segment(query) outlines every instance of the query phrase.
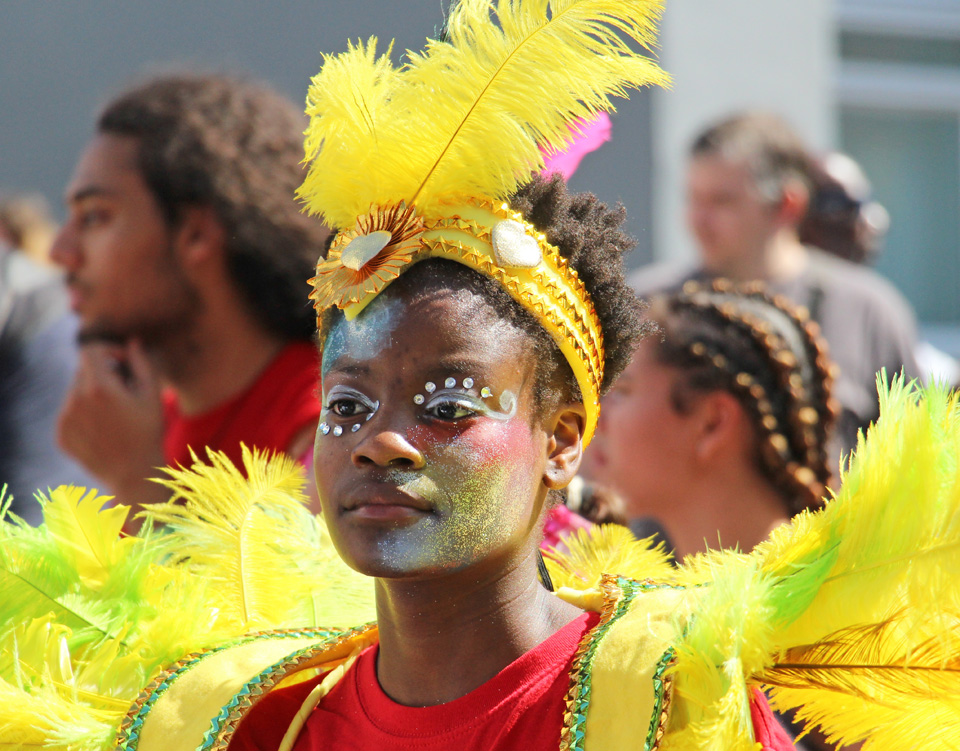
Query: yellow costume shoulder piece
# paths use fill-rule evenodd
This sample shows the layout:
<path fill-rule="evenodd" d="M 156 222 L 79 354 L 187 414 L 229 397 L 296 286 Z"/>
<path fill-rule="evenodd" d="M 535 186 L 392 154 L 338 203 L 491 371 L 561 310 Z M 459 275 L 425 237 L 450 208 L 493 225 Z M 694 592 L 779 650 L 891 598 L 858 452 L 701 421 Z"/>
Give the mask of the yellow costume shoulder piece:
<path fill-rule="evenodd" d="M 412 264 L 430 257 L 452 259 L 496 280 L 550 332 L 574 372 L 588 415 L 583 445 L 589 443 L 595 428 L 603 379 L 603 337 L 592 301 L 576 274 L 549 240 L 503 202 L 543 164 L 542 150 L 562 147 L 576 121 L 612 109 L 610 96 L 624 96 L 628 88 L 667 81 L 666 75 L 634 46 L 652 48 L 661 0 L 462 0 L 452 9 L 444 39 L 429 42 L 423 54 L 409 54 L 405 66 L 395 70 L 387 56 L 376 57 L 375 38 L 326 59 L 308 94 L 306 154 L 311 169 L 299 193 L 309 209 L 340 230 L 327 256 L 318 263 L 312 298 L 319 314 L 336 305 L 351 319 Z"/>
<path fill-rule="evenodd" d="M 823 729 L 833 743 L 864 742 L 864 750 L 904 751 L 948 748 L 960 745 L 960 602 L 956 587 L 960 570 L 960 396 L 935 388 L 921 391 L 897 381 L 890 387 L 881 381 L 881 419 L 862 440 L 844 475 L 843 490 L 820 511 L 799 515 L 749 555 L 721 550 L 694 557 L 675 569 L 663 566 L 659 555 L 602 529 L 575 541 L 569 554 L 554 554 L 547 561 L 552 577 L 562 583 L 591 585 L 602 580 L 601 571 L 637 578 L 655 577 L 659 584 L 684 587 L 674 623 L 673 661 L 665 676 L 673 685 L 673 710 L 663 738 L 663 749 L 752 749 L 749 686 L 767 686 L 777 709 L 796 710 L 799 718 Z"/>

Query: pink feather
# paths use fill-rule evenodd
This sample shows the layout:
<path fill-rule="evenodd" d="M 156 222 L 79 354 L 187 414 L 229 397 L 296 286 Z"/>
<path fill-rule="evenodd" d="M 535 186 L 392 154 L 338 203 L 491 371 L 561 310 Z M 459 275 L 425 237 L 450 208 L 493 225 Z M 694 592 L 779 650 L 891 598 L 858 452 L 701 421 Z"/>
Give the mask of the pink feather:
<path fill-rule="evenodd" d="M 597 117 L 591 120 L 579 119 L 571 125 L 571 139 L 562 150 L 554 151 L 542 150 L 545 162 L 545 166 L 541 173 L 545 178 L 553 173 L 558 172 L 562 174 L 565 180 L 569 180 L 578 168 L 583 157 L 599 148 L 602 144 L 610 140 L 612 126 L 610 118 L 606 112 L 600 112 Z"/>

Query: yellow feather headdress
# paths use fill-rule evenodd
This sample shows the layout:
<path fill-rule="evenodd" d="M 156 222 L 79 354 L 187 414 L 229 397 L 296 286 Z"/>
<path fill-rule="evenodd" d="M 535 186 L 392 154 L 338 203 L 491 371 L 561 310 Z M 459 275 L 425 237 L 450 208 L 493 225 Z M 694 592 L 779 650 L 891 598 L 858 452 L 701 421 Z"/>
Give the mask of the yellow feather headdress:
<path fill-rule="evenodd" d="M 310 171 L 299 193 L 309 209 L 340 230 L 326 258 L 318 263 L 312 298 L 319 313 L 335 304 L 351 319 L 411 264 L 434 256 L 455 260 L 495 279 L 551 333 L 575 374 L 588 412 L 584 443 L 588 443 L 596 425 L 603 374 L 603 337 L 592 301 L 576 273 L 547 239 L 504 202 L 543 162 L 541 149 L 561 148 L 576 120 L 612 110 L 610 96 L 624 96 L 628 88 L 667 81 L 667 76 L 634 46 L 652 47 L 662 0 L 462 0 L 451 12 L 444 40 L 430 40 L 424 53 L 410 53 L 403 67 L 394 69 L 387 54 L 377 57 L 375 38 L 349 46 L 345 54 L 328 57 L 312 83 L 306 104 L 310 120 L 305 146 Z"/>

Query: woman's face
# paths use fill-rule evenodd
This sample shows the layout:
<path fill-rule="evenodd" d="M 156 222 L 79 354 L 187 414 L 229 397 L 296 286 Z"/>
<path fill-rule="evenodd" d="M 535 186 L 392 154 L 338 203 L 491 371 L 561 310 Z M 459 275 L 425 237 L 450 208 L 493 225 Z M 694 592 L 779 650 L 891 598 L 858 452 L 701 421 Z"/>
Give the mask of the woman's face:
<path fill-rule="evenodd" d="M 690 459 L 693 443 L 689 431 L 690 420 L 675 409 L 671 395 L 679 374 L 676 369 L 662 364 L 656 358 L 657 342 L 648 340 L 641 343 L 632 361 L 603 402 L 597 435 L 591 447 L 595 480 L 614 489 L 624 498 L 630 518 L 662 515 L 665 505 L 675 501 L 691 468 Z"/>
<path fill-rule="evenodd" d="M 323 513 L 338 551 L 348 564 L 365 574 L 384 577 L 426 577 L 460 570 L 481 562 L 504 562 L 534 547 L 547 491 L 543 481 L 547 458 L 548 436 L 534 412 L 535 363 L 524 334 L 496 318 L 479 298 L 467 293 L 438 292 L 412 303 L 387 289 L 354 320 L 337 322 L 325 341 L 322 368 L 324 410 L 315 445 L 314 466 Z"/>

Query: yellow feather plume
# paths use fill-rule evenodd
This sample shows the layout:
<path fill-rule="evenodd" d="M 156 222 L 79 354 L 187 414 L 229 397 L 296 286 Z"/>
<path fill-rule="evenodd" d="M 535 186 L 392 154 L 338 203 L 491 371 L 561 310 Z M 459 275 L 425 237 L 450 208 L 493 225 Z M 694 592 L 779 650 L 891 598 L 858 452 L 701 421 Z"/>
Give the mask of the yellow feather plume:
<path fill-rule="evenodd" d="M 677 688 L 703 712 L 675 737 L 704 739 L 697 748 L 712 748 L 705 739 L 722 732 L 725 725 L 740 725 L 742 715 L 730 715 L 729 692 L 738 684 L 762 681 L 772 687 L 777 708 L 800 709 L 800 718 L 819 724 L 837 743 L 864 741 L 864 749 L 944 749 L 943 724 L 960 727 L 960 673 L 958 669 L 960 609 L 956 585 L 960 571 L 960 470 L 960 411 L 957 396 L 935 388 L 922 391 L 896 380 L 891 386 L 881 380 L 881 416 L 851 461 L 840 493 L 820 512 L 802 515 L 748 555 L 713 553 L 714 573 L 694 577 L 710 583 L 699 589 L 697 614 L 677 653 L 691 658 L 676 662 Z M 732 659 L 743 672 L 739 681 L 724 684 Z M 712 644 L 722 647 L 697 666 Z M 692 680 L 706 690 L 690 692 Z"/>
<path fill-rule="evenodd" d="M 308 95 L 309 124 L 306 147 L 311 169 L 299 193 L 313 213 L 320 213 L 333 227 L 348 227 L 373 204 L 405 202 L 427 215 L 443 202 L 470 196 L 505 198 L 542 165 L 541 147 L 562 147 L 575 120 L 613 109 L 610 96 L 624 96 L 628 88 L 667 83 L 668 78 L 653 61 L 631 49 L 632 44 L 653 49 L 655 26 L 663 5 L 659 0 L 463 0 L 451 12 L 445 41 L 429 40 L 425 54 L 409 53 L 405 67 L 394 71 L 386 56 L 376 58 L 376 40 L 352 46 L 341 56 L 327 58 Z"/>
<path fill-rule="evenodd" d="M 628 528 L 619 525 L 609 524 L 587 529 L 577 530 L 564 538 L 563 543 L 566 550 L 550 550 L 543 555 L 554 586 L 580 590 L 591 589 L 597 587 L 603 574 L 612 574 L 639 580 L 651 580 L 659 582 L 673 582 L 676 571 L 672 564 L 672 557 L 665 551 L 663 543 L 656 544 L 653 538 L 636 540 Z"/>
<path fill-rule="evenodd" d="M 323 626 L 353 626 L 374 618 L 373 593 L 370 580 L 348 569 L 336 555 L 322 525 L 303 505 L 301 468 L 285 457 L 271 457 L 244 449 L 244 473 L 231 465 L 224 455 L 211 453 L 209 466 L 197 462 L 191 471 L 173 470 L 167 484 L 182 502 L 155 506 L 152 518 L 170 525 L 157 532 L 148 523 L 135 538 L 120 534 L 127 510 L 106 508 L 107 498 L 78 488 L 57 488 L 44 504 L 45 524 L 36 530 L 23 524 L 0 522 L 0 749 L 40 748 L 100 751 L 111 747 L 118 726 L 137 696 L 157 673 L 190 653 L 227 643 L 250 631 Z"/>
<path fill-rule="evenodd" d="M 222 617 L 236 622 L 243 631 L 304 626 L 351 626 L 374 619 L 371 581 L 346 566 L 335 552 L 323 526 L 305 508 L 303 467 L 283 455 L 272 456 L 243 447 L 243 471 L 233 466 L 224 454 L 208 450 L 209 465 L 196 461 L 190 470 L 167 469 L 171 479 L 162 483 L 174 493 L 170 503 L 150 508 L 149 517 L 167 525 L 176 557 L 188 570 L 199 572 L 217 588 Z M 334 618 L 334 622 L 318 622 L 323 617 Z"/>
<path fill-rule="evenodd" d="M 75 487 L 60 487 L 51 492 L 49 501 L 45 504 L 44 515 L 46 529 L 60 543 L 60 548 L 67 553 L 85 585 L 98 588 L 106 583 L 110 571 L 137 543 L 133 538 L 121 537 L 121 532 L 129 510 L 126 506 L 107 507 L 107 503 L 113 499 L 109 496 L 98 496 L 97 492 Z"/>

